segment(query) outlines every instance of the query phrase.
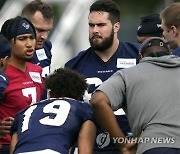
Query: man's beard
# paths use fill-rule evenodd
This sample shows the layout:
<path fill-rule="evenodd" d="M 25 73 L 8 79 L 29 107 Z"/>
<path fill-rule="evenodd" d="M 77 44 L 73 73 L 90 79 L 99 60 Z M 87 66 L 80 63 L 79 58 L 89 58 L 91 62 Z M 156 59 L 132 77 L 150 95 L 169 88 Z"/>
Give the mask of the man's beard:
<path fill-rule="evenodd" d="M 103 43 L 98 43 L 94 42 L 92 38 L 89 38 L 89 41 L 92 48 L 96 51 L 103 52 L 112 46 L 114 38 L 114 33 L 112 28 L 112 31 L 109 37 L 105 38 L 104 39 L 102 42 Z"/>

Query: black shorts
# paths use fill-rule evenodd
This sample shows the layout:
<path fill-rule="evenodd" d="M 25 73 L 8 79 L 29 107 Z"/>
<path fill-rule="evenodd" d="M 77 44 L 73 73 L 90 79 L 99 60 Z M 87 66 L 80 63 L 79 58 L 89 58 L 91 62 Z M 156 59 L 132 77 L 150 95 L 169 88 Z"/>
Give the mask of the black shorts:
<path fill-rule="evenodd" d="M 158 148 L 154 148 L 147 151 L 142 154 L 180 154 L 180 149 L 178 148 L 172 148 L 164 147 L 160 147 Z"/>
<path fill-rule="evenodd" d="M 0 154 L 9 154 L 10 152 L 10 145 L 8 144 L 4 144 L 1 146 L 0 144 Z"/>

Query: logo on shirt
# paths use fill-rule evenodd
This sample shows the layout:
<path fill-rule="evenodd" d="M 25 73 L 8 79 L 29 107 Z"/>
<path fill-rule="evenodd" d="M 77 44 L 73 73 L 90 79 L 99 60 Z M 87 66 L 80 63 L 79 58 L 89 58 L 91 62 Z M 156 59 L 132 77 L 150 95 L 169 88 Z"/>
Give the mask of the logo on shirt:
<path fill-rule="evenodd" d="M 29 74 L 31 78 L 34 82 L 42 83 L 40 75 L 40 73 L 36 72 L 29 72 Z"/>
<path fill-rule="evenodd" d="M 35 52 L 39 61 L 41 61 L 45 59 L 47 59 L 47 57 L 44 49 L 38 49 L 40 50 L 36 50 L 36 52 Z"/>
<path fill-rule="evenodd" d="M 136 65 L 136 59 L 135 58 L 129 59 L 122 58 L 118 58 L 117 61 L 117 68 L 128 68 Z"/>

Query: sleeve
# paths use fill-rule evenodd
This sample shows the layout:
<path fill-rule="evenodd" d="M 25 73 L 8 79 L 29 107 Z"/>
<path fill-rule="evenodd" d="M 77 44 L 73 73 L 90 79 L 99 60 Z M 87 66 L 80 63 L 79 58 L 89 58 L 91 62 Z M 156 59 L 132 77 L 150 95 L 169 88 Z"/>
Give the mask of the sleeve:
<path fill-rule="evenodd" d="M 46 40 L 43 47 L 44 47 L 44 51 L 45 50 L 48 61 L 47 66 L 50 66 L 52 57 L 51 48 L 52 50 L 52 43 L 48 40 Z"/>
<path fill-rule="evenodd" d="M 92 111 L 92 109 L 90 105 L 90 104 L 83 102 L 85 103 L 81 103 L 79 115 L 81 116 L 83 122 L 87 120 L 91 120 L 91 121 L 95 122 L 94 115 Z"/>
<path fill-rule="evenodd" d="M 17 132 L 18 124 L 19 119 L 18 121 L 19 117 L 19 111 L 15 116 L 13 123 L 10 130 L 10 134 L 13 135 L 13 134 L 16 130 Z"/>
<path fill-rule="evenodd" d="M 47 91 L 43 88 L 45 88 L 44 85 L 44 79 L 42 75 L 43 70 L 44 69 L 40 68 L 41 81 L 42 81 L 41 87 L 42 91 L 41 90 L 41 95 L 44 95 L 42 94 L 47 92 L 44 92 L 44 90 Z"/>
<path fill-rule="evenodd" d="M 122 108 L 125 94 L 125 81 L 123 80 L 122 73 L 121 71 L 117 71 L 117 72 L 113 74 L 110 78 L 103 82 L 96 90 L 96 91 L 99 90 L 105 93 L 108 98 L 109 98 L 111 106 L 114 111 L 119 110 L 117 109 Z"/>
<path fill-rule="evenodd" d="M 9 83 L 9 81 L 7 75 L 2 71 L 0 71 L 0 104 L 2 101 L 2 97 L 3 99 L 4 92 Z"/>

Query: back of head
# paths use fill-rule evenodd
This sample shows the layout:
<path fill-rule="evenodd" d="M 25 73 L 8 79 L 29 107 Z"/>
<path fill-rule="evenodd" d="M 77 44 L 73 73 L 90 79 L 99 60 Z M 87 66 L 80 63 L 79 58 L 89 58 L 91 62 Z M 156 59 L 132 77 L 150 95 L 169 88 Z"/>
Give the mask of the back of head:
<path fill-rule="evenodd" d="M 5 58 L 6 56 L 10 57 L 11 53 L 11 48 L 8 40 L 1 34 L 0 35 L 0 58 Z"/>
<path fill-rule="evenodd" d="M 49 91 L 50 89 L 50 97 L 58 98 L 59 97 L 67 97 L 72 98 L 77 100 L 81 100 L 83 97 L 85 90 L 86 90 L 88 85 L 87 84 L 84 76 L 81 75 L 75 71 L 71 70 L 67 68 L 60 68 L 56 70 L 55 69 L 54 73 L 49 75 L 45 80 L 45 86 Z"/>
<path fill-rule="evenodd" d="M 168 45 L 171 42 L 166 42 L 166 41 L 159 37 L 151 37 L 147 39 L 141 44 L 139 52 L 143 57 L 158 57 L 166 55 L 169 55 L 170 53 L 170 51 Z"/>
<path fill-rule="evenodd" d="M 41 0 L 34 0 L 32 1 L 26 5 L 22 11 L 21 16 L 26 18 L 30 20 L 31 21 L 32 16 L 38 11 L 42 13 L 43 17 L 48 20 L 52 20 L 53 18 L 53 11 L 51 6 L 45 2 Z"/>
<path fill-rule="evenodd" d="M 35 36 L 36 38 L 36 34 L 35 29 L 31 22 L 25 18 L 23 18 L 19 16 L 17 16 L 17 17 L 6 20 L 2 26 L 1 30 L 1 34 L 2 34 L 10 41 L 13 37 L 15 41 L 15 39 L 18 35 L 27 34 L 31 34 Z"/>
<path fill-rule="evenodd" d="M 161 19 L 163 20 L 163 24 L 168 28 L 171 28 L 172 25 L 176 26 L 177 28 L 180 27 L 180 2 L 175 2 L 177 3 L 173 3 L 164 9 L 160 14 Z"/>
<path fill-rule="evenodd" d="M 161 20 L 159 14 L 152 14 L 145 16 L 141 17 L 140 25 L 138 26 L 137 31 L 137 38 L 140 37 L 162 37 L 163 30 L 161 28 Z"/>
<path fill-rule="evenodd" d="M 109 18 L 110 20 L 113 24 L 117 22 L 120 22 L 120 10 L 117 4 L 112 0 L 98 0 L 94 2 L 90 7 L 90 13 L 94 11 L 99 11 L 108 12 L 109 14 Z"/>

